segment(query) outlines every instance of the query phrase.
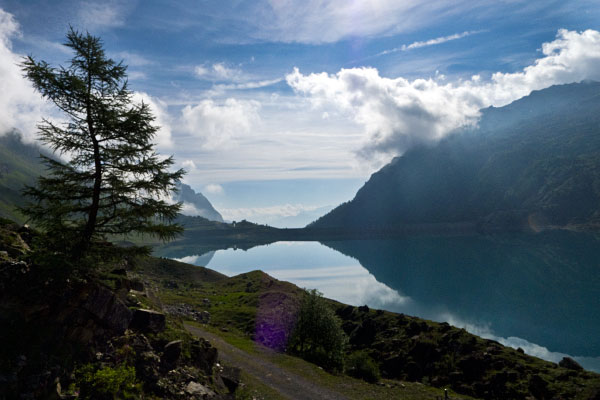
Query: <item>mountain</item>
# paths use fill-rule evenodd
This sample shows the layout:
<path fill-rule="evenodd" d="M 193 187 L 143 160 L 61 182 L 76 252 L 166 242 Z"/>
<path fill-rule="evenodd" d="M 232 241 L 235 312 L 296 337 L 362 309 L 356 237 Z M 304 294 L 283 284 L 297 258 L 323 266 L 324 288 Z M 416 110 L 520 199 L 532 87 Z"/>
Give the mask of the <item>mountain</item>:
<path fill-rule="evenodd" d="M 23 203 L 23 198 L 20 191 L 24 185 L 30 185 L 35 184 L 38 176 L 44 173 L 44 168 L 40 161 L 39 156 L 42 151 L 39 147 L 33 144 L 26 144 L 22 142 L 20 134 L 15 131 L 0 135 L 0 216 L 16 220 L 20 222 L 24 222 L 25 218 L 15 210 L 15 206 Z"/>
<path fill-rule="evenodd" d="M 180 202 L 184 202 L 183 214 L 187 214 L 196 216 L 200 216 L 212 221 L 223 222 L 224 221 L 220 213 L 216 211 L 212 205 L 206 197 L 200 193 L 195 192 L 190 186 L 180 182 L 177 187 L 178 191 L 174 196 L 174 200 Z"/>
<path fill-rule="evenodd" d="M 462 224 L 480 230 L 504 230 L 539 229 L 545 226 L 562 226 L 577 225 L 587 227 L 600 225 L 600 83 L 595 81 L 556 86 L 535 92 L 504 107 L 483 109 L 478 127 L 455 132 L 435 145 L 415 148 L 396 158 L 372 176 L 358 192 L 353 200 L 343 204 L 311 224 L 310 228 L 332 228 L 352 230 L 394 230 L 409 227 L 427 227 L 435 229 Z"/>

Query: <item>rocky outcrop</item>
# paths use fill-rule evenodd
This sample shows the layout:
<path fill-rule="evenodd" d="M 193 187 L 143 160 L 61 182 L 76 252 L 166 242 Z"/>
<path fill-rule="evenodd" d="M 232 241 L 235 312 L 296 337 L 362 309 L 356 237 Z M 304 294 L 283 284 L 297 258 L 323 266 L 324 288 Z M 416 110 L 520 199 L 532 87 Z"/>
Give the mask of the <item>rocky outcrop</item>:
<path fill-rule="evenodd" d="M 165 315 L 162 313 L 156 311 L 145 309 L 138 309 L 134 311 L 129 327 L 130 329 L 142 332 L 149 333 L 157 333 L 162 332 L 165 328 L 166 324 Z"/>
<path fill-rule="evenodd" d="M 90 289 L 88 294 L 83 303 L 82 308 L 88 311 L 102 324 L 118 333 L 123 333 L 129 326 L 132 319 L 132 313 L 122 301 L 112 291 L 105 287 L 93 285 Z"/>
<path fill-rule="evenodd" d="M 572 370 L 580 371 L 584 368 L 578 363 L 576 361 L 569 357 L 565 357 L 559 362 L 559 366 Z"/>

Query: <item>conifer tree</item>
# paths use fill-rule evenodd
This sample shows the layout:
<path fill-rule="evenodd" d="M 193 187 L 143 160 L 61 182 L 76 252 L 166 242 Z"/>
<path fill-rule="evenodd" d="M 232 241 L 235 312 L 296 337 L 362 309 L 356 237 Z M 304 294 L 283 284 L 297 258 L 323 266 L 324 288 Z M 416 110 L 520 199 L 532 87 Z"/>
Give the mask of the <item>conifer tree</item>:
<path fill-rule="evenodd" d="M 37 226 L 45 230 L 56 242 L 60 242 L 78 259 L 92 250 L 109 235 L 128 235 L 135 232 L 155 236 L 163 240 L 171 239 L 182 231 L 182 227 L 172 222 L 181 208 L 181 204 L 170 204 L 164 200 L 175 188 L 176 181 L 182 177 L 184 170 L 171 172 L 170 167 L 174 164 L 173 157 L 161 158 L 154 150 L 153 139 L 159 128 L 153 124 L 154 118 L 147 103 L 135 104 L 127 84 L 126 66 L 106 57 L 100 38 L 78 32 L 70 28 L 65 45 L 75 53 L 67 67 L 60 66 L 56 68 L 43 61 L 37 61 L 30 56 L 23 59 L 22 68 L 25 75 L 42 96 L 56 105 L 64 114 L 66 121 L 60 123 L 45 119 L 38 125 L 39 139 L 68 161 L 41 156 L 48 169 L 48 175 L 39 178 L 37 187 L 28 187 L 23 191 L 31 200 L 20 209 Z"/>

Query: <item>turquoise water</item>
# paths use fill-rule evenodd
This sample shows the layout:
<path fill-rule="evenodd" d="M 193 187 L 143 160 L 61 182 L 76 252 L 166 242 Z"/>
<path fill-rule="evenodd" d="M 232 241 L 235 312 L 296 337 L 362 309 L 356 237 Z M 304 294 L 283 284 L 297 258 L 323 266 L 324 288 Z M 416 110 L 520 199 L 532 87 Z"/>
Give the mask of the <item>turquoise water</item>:
<path fill-rule="evenodd" d="M 219 250 L 203 254 L 192 254 L 177 259 L 197 265 L 203 265 L 230 276 L 258 269 L 262 270 L 278 279 L 292 282 L 301 287 L 319 289 L 325 296 L 348 304 L 369 306 L 440 321 L 445 321 L 479 335 L 497 340 L 506 345 L 523 348 L 527 353 L 552 361 L 559 361 L 565 354 L 573 357 L 588 369 L 600 371 L 600 249 L 600 241 L 593 235 L 553 232 L 544 234 L 460 237 L 418 237 L 409 239 L 320 242 L 279 242 L 246 250 Z"/>

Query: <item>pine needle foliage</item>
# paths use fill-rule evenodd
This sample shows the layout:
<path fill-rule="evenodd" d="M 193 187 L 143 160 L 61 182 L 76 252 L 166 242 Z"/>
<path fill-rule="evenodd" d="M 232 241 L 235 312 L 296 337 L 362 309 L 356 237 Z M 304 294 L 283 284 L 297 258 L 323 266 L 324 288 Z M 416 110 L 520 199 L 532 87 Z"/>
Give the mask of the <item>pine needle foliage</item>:
<path fill-rule="evenodd" d="M 106 248 L 106 236 L 146 234 L 168 241 L 183 231 L 182 227 L 172 222 L 181 208 L 181 204 L 170 204 L 164 200 L 175 188 L 176 181 L 184 174 L 183 170 L 169 171 L 174 162 L 172 157 L 164 158 L 155 153 L 153 140 L 159 128 L 154 124 L 154 117 L 147 103 L 134 104 L 132 91 L 128 87 L 126 66 L 107 57 L 100 38 L 78 32 L 71 28 L 67 35 L 66 45 L 75 53 L 67 67 L 53 67 L 44 61 L 37 61 L 31 56 L 24 58 L 21 66 L 25 75 L 37 90 L 64 113 L 66 122 L 56 122 L 45 118 L 38 126 L 40 140 L 67 161 L 41 155 L 49 174 L 40 178 L 36 187 L 25 187 L 24 194 L 31 200 L 20 209 L 38 228 L 43 228 L 56 243 L 60 243 L 78 259 L 96 248 Z"/>

